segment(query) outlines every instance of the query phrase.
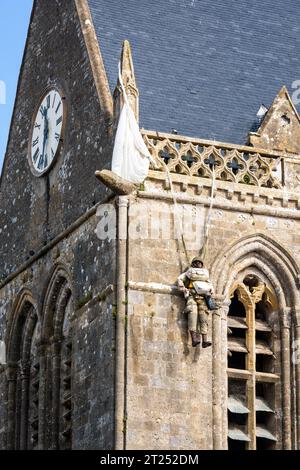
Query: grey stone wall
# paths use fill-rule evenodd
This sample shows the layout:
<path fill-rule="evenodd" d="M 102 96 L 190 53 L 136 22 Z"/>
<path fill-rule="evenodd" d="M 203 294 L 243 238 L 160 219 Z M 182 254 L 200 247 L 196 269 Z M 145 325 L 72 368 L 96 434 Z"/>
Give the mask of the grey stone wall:
<path fill-rule="evenodd" d="M 45 293 L 50 280 L 50 274 L 57 265 L 65 266 L 70 275 L 73 305 L 71 320 L 73 339 L 72 391 L 73 407 L 72 421 L 73 437 L 73 449 L 100 449 L 113 447 L 114 381 L 114 338 L 115 332 L 114 294 L 111 287 L 114 283 L 115 270 L 113 260 L 115 256 L 114 242 L 101 242 L 94 233 L 99 219 L 94 215 L 46 254 L 13 280 L 0 291 L 1 337 L 8 339 L 7 324 L 10 320 L 15 302 L 20 292 L 25 288 L 31 292 L 36 305 L 39 321 L 43 320 Z M 5 370 L 1 368 L 0 379 L 1 404 L 0 409 L 0 443 L 2 449 L 6 447 L 5 434 L 7 428 L 6 401 L 7 386 Z"/>
<path fill-rule="evenodd" d="M 227 350 L 226 308 L 222 311 L 222 299 L 220 310 L 210 314 L 209 335 L 214 345 L 209 349 L 192 348 L 187 329 L 187 319 L 184 313 L 184 300 L 176 291 L 176 278 L 186 266 L 183 248 L 174 239 L 173 199 L 170 192 L 153 172 L 137 198 L 131 197 L 129 214 L 128 267 L 127 392 L 127 445 L 129 449 L 199 449 L 226 448 L 227 428 Z M 284 277 L 280 278 L 285 269 L 292 269 L 292 262 L 299 266 L 299 205 L 296 209 L 292 201 L 286 201 L 286 191 L 248 187 L 218 181 L 206 253 L 204 260 L 207 268 L 213 271 L 216 293 L 221 296 L 223 287 L 220 282 L 223 271 L 232 276 L 231 287 L 237 282 L 239 270 L 248 263 L 250 270 L 269 269 L 277 279 L 274 289 L 281 295 L 283 291 L 293 317 L 297 304 L 289 299 L 290 295 L 297 297 L 297 277 L 293 282 L 293 286 L 286 289 Z M 197 195 L 196 179 L 177 174 L 173 180 L 180 207 L 190 208 L 198 218 L 200 233 L 198 240 L 192 237 L 187 244 L 189 259 L 199 253 L 203 243 L 203 234 L 208 214 L 210 182 L 200 178 L 198 183 L 203 184 L 201 196 Z M 280 387 L 287 389 L 293 398 L 292 383 L 286 381 L 286 365 L 282 363 Z M 237 244 L 237 259 L 234 265 L 226 257 L 227 250 L 235 253 L 233 245 Z M 247 237 L 253 240 L 254 251 L 247 252 Z M 281 254 L 276 262 L 271 258 L 278 248 Z M 278 268 L 281 256 L 288 265 Z M 227 191 L 231 186 L 230 204 L 227 203 Z M 166 227 L 170 223 L 170 237 L 166 238 Z M 229 291 L 225 291 L 225 300 L 230 303 Z M 288 432 L 292 432 L 292 424 L 286 424 Z M 269 282 L 274 283 L 274 278 L 270 277 Z M 282 324 L 281 313 L 277 313 Z"/>
<path fill-rule="evenodd" d="M 18 87 L 6 157 L 1 178 L 0 197 L 0 282 L 4 281 L 24 263 L 29 263 L 25 269 L 0 289 L 0 338 L 8 341 L 8 327 L 16 301 L 24 289 L 31 292 L 40 323 L 43 319 L 45 296 L 55 265 L 63 265 L 71 280 L 73 310 L 72 314 L 73 350 L 72 382 L 73 408 L 73 448 L 111 448 L 113 443 L 114 336 L 113 293 L 98 296 L 108 286 L 114 284 L 114 243 L 100 242 L 94 231 L 99 220 L 94 214 L 71 232 L 66 232 L 55 246 L 51 246 L 51 241 L 69 228 L 71 224 L 108 195 L 108 190 L 98 183 L 94 175 L 95 171 L 105 167 L 111 159 L 111 144 L 96 88 L 86 47 L 74 1 L 35 1 Z M 28 163 L 29 135 L 34 112 L 45 89 L 50 86 L 60 86 L 66 98 L 67 122 L 62 150 L 51 171 L 38 179 L 32 174 Z M 0 448 L 6 448 L 7 414 L 6 402 L 7 384 L 5 367 L 0 370 Z M 43 249 L 43 254 L 30 264 L 31 259 Z"/>
<path fill-rule="evenodd" d="M 0 230 L 0 275 L 2 279 L 46 244 L 97 202 L 106 194 L 106 189 L 95 180 L 94 173 L 110 162 L 109 145 L 88 56 L 74 1 L 36 1 L 23 61 L 6 157 L 1 179 L 0 206 L 1 225 Z M 62 153 L 51 171 L 41 178 L 34 177 L 31 172 L 27 159 L 31 123 L 35 109 L 46 87 L 58 84 L 65 92 L 67 107 L 67 124 Z"/>

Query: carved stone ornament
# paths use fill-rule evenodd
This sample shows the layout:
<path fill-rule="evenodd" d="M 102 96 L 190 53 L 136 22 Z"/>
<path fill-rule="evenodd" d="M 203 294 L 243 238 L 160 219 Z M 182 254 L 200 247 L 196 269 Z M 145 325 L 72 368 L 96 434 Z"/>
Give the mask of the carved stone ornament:
<path fill-rule="evenodd" d="M 129 41 L 125 40 L 123 44 L 121 56 L 121 74 L 123 83 L 129 103 L 135 115 L 137 122 L 139 121 L 139 94 L 136 82 L 133 64 L 131 49 Z M 123 105 L 124 101 L 123 95 L 121 90 L 121 86 L 119 80 L 114 92 L 114 117 L 117 121 Z"/>
<path fill-rule="evenodd" d="M 293 103 L 285 86 L 279 92 L 270 108 L 266 114 L 257 132 L 249 132 L 249 138 L 250 142 L 254 147 L 297 154 L 300 154 L 300 117 Z"/>
<path fill-rule="evenodd" d="M 252 288 L 250 293 L 252 300 L 255 304 L 261 301 L 264 293 L 265 291 L 265 285 L 263 284 L 261 284 L 257 286 Z"/>
<path fill-rule="evenodd" d="M 269 158 L 257 152 L 257 150 L 250 147 L 236 147 L 229 148 L 226 144 L 224 148 L 216 146 L 204 141 L 194 142 L 189 142 L 181 141 L 179 136 L 160 137 L 148 131 L 144 131 L 144 140 L 152 157 L 156 164 L 156 168 L 150 167 L 159 171 L 165 171 L 165 164 L 167 165 L 170 172 L 182 174 L 190 176 L 199 176 L 205 178 L 212 178 L 212 169 L 214 166 L 216 179 L 236 183 L 248 184 L 253 186 L 278 188 L 282 187 L 280 172 L 280 157 Z"/>

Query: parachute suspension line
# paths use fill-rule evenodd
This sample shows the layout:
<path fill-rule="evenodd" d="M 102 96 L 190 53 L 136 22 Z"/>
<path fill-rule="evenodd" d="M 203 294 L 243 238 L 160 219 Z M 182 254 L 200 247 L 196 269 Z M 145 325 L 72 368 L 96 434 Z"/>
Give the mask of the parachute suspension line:
<path fill-rule="evenodd" d="M 207 217 L 203 244 L 202 248 L 200 252 L 202 258 L 205 258 L 206 250 L 208 245 L 211 217 L 214 200 L 214 198 L 216 183 L 215 167 L 216 166 L 212 165 L 212 184 L 211 189 L 210 204 Z"/>
<path fill-rule="evenodd" d="M 186 260 L 187 265 L 191 264 L 190 263 L 183 232 L 182 222 L 182 218 L 180 216 L 176 197 L 170 172 L 165 162 L 162 162 L 164 166 L 169 184 L 172 197 L 174 205 L 174 219 L 176 234 L 178 242 L 179 248 L 178 250 L 179 252 L 180 263 L 183 268 L 183 263 L 181 258 L 180 247 L 179 241 L 181 241 L 183 248 Z M 213 207 L 216 184 L 215 168 L 213 164 L 212 169 L 212 181 L 210 201 L 207 217 L 204 236 L 204 240 L 203 245 L 200 251 L 201 257 L 204 258 L 206 253 L 206 250 L 208 245 L 211 216 Z"/>
<path fill-rule="evenodd" d="M 189 257 L 187 251 L 186 244 L 184 239 L 182 222 L 182 218 L 180 217 L 179 210 L 175 193 L 171 176 L 169 169 L 164 161 L 163 162 L 167 177 L 170 187 L 171 194 L 173 199 L 174 207 L 174 221 L 176 233 L 176 235 L 178 242 L 178 249 L 181 267 L 184 268 L 184 265 L 181 258 L 180 249 L 180 245 L 179 241 L 181 241 L 183 248 L 186 260 L 186 264 L 189 265 Z"/>

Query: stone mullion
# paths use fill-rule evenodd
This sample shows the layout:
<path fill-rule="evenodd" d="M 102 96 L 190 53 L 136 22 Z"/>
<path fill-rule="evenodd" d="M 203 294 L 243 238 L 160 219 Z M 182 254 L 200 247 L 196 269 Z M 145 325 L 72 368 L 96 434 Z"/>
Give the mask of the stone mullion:
<path fill-rule="evenodd" d="M 296 369 L 296 365 L 292 353 L 291 361 L 291 446 L 292 450 L 297 449 L 297 384 Z M 291 322 L 291 328 L 290 332 L 292 349 L 291 354 L 293 351 L 293 345 L 295 345 L 296 329 L 295 325 Z M 276 449 L 278 449 L 278 440 Z"/>
<path fill-rule="evenodd" d="M 281 331 L 281 335 L 282 352 L 281 356 L 282 368 L 282 400 L 283 422 L 283 448 L 287 450 L 291 449 L 291 387 L 290 348 L 290 328 L 289 309 L 284 309 L 281 315 L 282 320 Z"/>
<path fill-rule="evenodd" d="M 220 365 L 221 371 L 220 376 L 221 398 L 222 404 L 227 402 L 228 396 L 228 375 L 226 371 L 227 367 L 227 347 L 228 349 L 227 340 L 227 318 L 230 304 L 230 300 L 225 300 L 222 304 L 222 308 L 220 309 L 221 315 L 221 352 Z M 225 450 L 228 448 L 228 412 L 227 407 L 222 406 L 222 449 Z"/>
<path fill-rule="evenodd" d="M 7 370 L 8 392 L 8 420 L 7 443 L 7 450 L 13 450 L 15 447 L 15 428 L 16 406 L 16 399 L 17 377 L 17 364 L 9 364 Z"/>
<path fill-rule="evenodd" d="M 215 296 L 216 303 L 221 305 L 219 309 L 213 313 L 212 324 L 212 352 L 213 388 L 212 386 L 213 394 L 213 449 L 218 450 L 227 449 L 227 410 L 224 414 L 222 404 L 227 401 L 227 372 L 226 374 L 227 363 L 223 361 L 227 361 L 227 346 L 226 342 L 227 334 L 227 318 L 230 302 L 224 300 L 224 296 Z"/>
<path fill-rule="evenodd" d="M 222 417 L 221 394 L 221 340 L 220 342 L 221 334 L 221 313 L 220 309 L 214 312 L 212 323 L 212 381 L 213 401 L 212 405 L 213 407 L 213 449 L 218 450 L 222 449 Z"/>
<path fill-rule="evenodd" d="M 30 375 L 29 386 L 29 399 L 30 403 L 29 410 L 29 422 L 28 431 L 31 442 L 30 444 L 30 448 L 34 449 L 38 446 L 39 426 L 39 415 L 38 417 L 39 409 L 39 398 L 40 376 L 40 365 L 38 357 L 33 357 L 31 363 Z"/>
<path fill-rule="evenodd" d="M 52 344 L 52 353 L 51 357 L 52 371 L 52 429 L 51 449 L 59 449 L 59 430 L 60 408 L 60 380 L 61 358 L 61 353 L 60 355 L 61 347 L 61 342 L 57 340 Z"/>
<path fill-rule="evenodd" d="M 300 450 L 300 308 L 297 304 L 294 308 L 292 313 L 293 317 L 293 321 L 291 321 L 291 328 L 293 325 L 293 330 L 291 330 L 292 350 L 291 361 L 293 365 L 293 410 L 292 410 L 294 429 L 293 443 L 292 447 L 296 450 Z"/>
<path fill-rule="evenodd" d="M 72 381 L 71 377 L 72 373 L 72 337 L 71 332 L 66 338 L 64 343 L 64 353 L 61 353 L 61 356 L 63 375 L 60 380 L 63 384 L 60 391 L 60 398 L 61 402 L 60 411 L 61 412 L 60 425 L 61 426 L 59 438 L 60 444 L 60 449 L 64 449 L 64 450 L 72 448 Z"/>
<path fill-rule="evenodd" d="M 47 365 L 47 356 L 46 349 L 45 345 L 40 345 L 38 349 L 38 355 L 40 362 L 40 374 L 39 393 L 39 397 L 38 401 L 39 405 L 38 416 L 39 426 L 38 445 L 38 449 L 42 450 L 47 447 L 46 436 L 47 420 L 46 416 L 47 408 L 47 372 L 48 374 Z"/>
<path fill-rule="evenodd" d="M 246 311 L 246 319 L 248 328 L 246 334 L 246 345 L 248 350 L 247 359 L 247 369 L 251 374 L 247 381 L 247 405 L 249 410 L 248 421 L 248 433 L 250 440 L 248 444 L 248 450 L 256 450 L 256 412 L 255 407 L 256 389 L 255 376 L 256 364 L 255 341 L 255 306 L 254 302 L 249 302 L 245 305 Z"/>
<path fill-rule="evenodd" d="M 25 362 L 26 363 L 22 362 L 20 366 L 21 370 L 20 379 L 21 377 L 21 395 L 20 418 L 20 450 L 27 450 L 28 428 L 28 414 L 29 392 L 29 382 L 30 368 L 29 363 Z"/>
<path fill-rule="evenodd" d="M 296 414 L 297 432 L 297 450 L 300 450 L 300 350 L 299 352 L 300 346 L 300 317 L 299 315 L 295 331 L 295 342 L 296 340 L 295 348 L 297 348 L 295 352 L 295 356 L 293 359 L 295 363 L 296 379 L 296 391 L 295 389 L 296 397 L 296 406 L 297 410 Z"/>

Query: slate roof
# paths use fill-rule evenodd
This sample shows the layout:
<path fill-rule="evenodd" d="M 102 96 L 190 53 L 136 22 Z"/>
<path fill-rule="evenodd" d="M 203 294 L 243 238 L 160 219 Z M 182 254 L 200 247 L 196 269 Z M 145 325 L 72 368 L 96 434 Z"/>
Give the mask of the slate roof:
<path fill-rule="evenodd" d="M 245 143 L 261 103 L 269 107 L 284 83 L 293 94 L 293 82 L 300 79 L 300 41 L 299 4 L 294 0 L 88 0 L 112 92 L 117 81 L 117 67 L 123 40 L 128 39 L 131 44 L 136 77 L 140 93 L 140 126 L 148 129 L 169 132 L 174 128 L 181 134 L 207 139 L 212 139 L 234 143 Z"/>

